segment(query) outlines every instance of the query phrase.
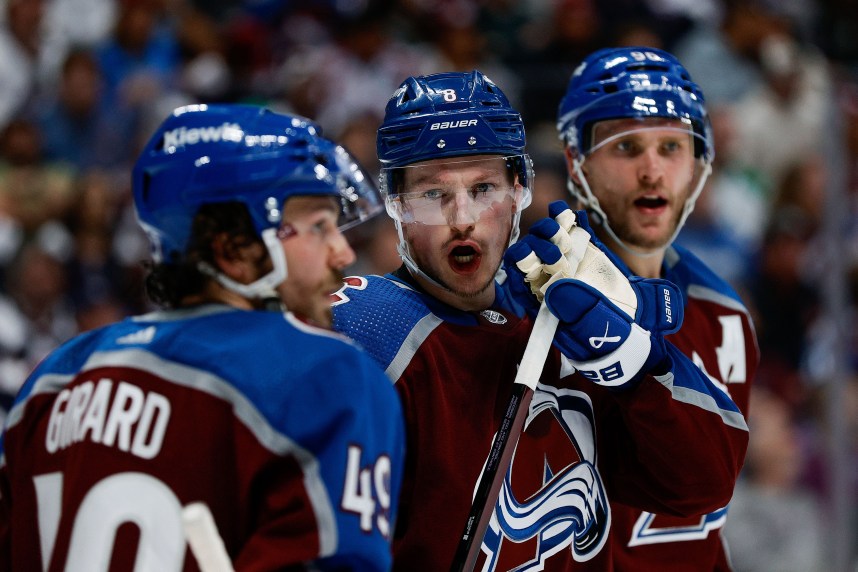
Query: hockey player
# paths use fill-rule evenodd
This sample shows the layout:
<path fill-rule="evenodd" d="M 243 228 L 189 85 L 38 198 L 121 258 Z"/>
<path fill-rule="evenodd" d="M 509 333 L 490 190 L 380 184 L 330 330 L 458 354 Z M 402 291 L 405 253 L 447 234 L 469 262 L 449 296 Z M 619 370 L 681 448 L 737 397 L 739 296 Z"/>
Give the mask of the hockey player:
<path fill-rule="evenodd" d="M 600 50 L 588 56 L 573 74 L 559 108 L 558 130 L 564 143 L 571 192 L 588 213 L 598 236 L 637 276 L 668 279 L 680 288 L 684 302 L 684 325 L 667 339 L 684 354 L 746 413 L 750 386 L 759 359 L 752 320 L 740 298 L 731 287 L 691 253 L 673 243 L 704 185 L 715 153 L 703 95 L 676 57 L 663 51 L 642 46 Z M 727 512 L 726 505 L 713 512 L 684 517 L 669 510 L 645 510 L 624 501 L 611 503 L 614 568 L 621 570 L 675 572 L 731 569 L 720 532 Z M 706 436 L 697 436 L 699 448 L 709 447 Z"/>
<path fill-rule="evenodd" d="M 199 570 L 182 534 L 182 508 L 193 501 L 208 504 L 235 570 L 387 570 L 403 464 L 404 428 L 398 396 L 378 366 L 344 337 L 331 331 L 330 294 L 342 283 L 341 269 L 355 258 L 341 230 L 382 208 L 377 190 L 343 148 L 320 136 L 315 125 L 299 117 L 243 105 L 198 105 L 176 109 L 157 130 L 138 159 L 133 174 L 133 194 L 139 220 L 152 242 L 154 263 L 146 282 L 150 295 L 167 308 L 86 333 L 61 346 L 37 367 L 20 393 L 9 416 L 0 459 L 0 570 Z"/>
<path fill-rule="evenodd" d="M 400 516 L 394 536 L 394 569 L 405 571 L 449 570 L 491 445 L 511 392 L 512 384 L 533 325 L 499 271 L 505 249 L 517 239 L 520 214 L 530 201 L 533 176 L 522 121 L 498 86 L 478 71 L 407 78 L 389 101 L 376 143 L 382 165 L 381 186 L 387 210 L 398 228 L 403 266 L 387 276 L 348 277 L 334 304 L 334 327 L 356 338 L 385 369 L 403 400 L 407 429 L 407 451 Z M 723 507 L 729 499 L 747 444 L 747 429 L 734 404 L 687 358 L 662 339 L 673 327 L 660 320 L 646 332 L 605 303 L 591 314 L 623 326 L 622 344 L 615 344 L 603 321 L 558 330 L 564 341 L 598 339 L 597 347 L 622 346 L 633 357 L 622 377 L 629 390 L 617 391 L 561 365 L 559 351 L 550 353 L 512 461 L 481 546 L 476 570 L 611 570 L 609 497 L 644 510 L 690 515 Z M 663 281 L 640 281 L 635 304 L 649 317 L 664 317 Z M 595 346 L 585 354 L 583 368 L 606 355 Z M 529 307 L 532 295 L 526 289 L 521 299 Z M 594 289 L 589 295 L 601 301 L 604 296 Z"/>

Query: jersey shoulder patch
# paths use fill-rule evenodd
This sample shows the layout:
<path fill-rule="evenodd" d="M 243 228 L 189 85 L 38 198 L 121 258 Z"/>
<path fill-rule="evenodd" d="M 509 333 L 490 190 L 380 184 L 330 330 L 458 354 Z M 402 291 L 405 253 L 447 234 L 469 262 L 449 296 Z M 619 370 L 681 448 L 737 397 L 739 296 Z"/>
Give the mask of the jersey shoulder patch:
<path fill-rule="evenodd" d="M 738 293 L 722 278 L 713 271 L 695 255 L 688 250 L 678 245 L 672 245 L 667 251 L 665 259 L 665 278 L 676 284 L 682 291 L 686 298 L 694 298 L 712 302 L 743 313 L 748 312 Z"/>
<path fill-rule="evenodd" d="M 341 289 L 334 294 L 332 303 L 335 329 L 354 340 L 367 351 L 383 369 L 387 369 L 413 331 L 426 321 L 435 322 L 435 317 L 419 293 L 403 283 L 392 278 L 372 275 L 347 277 Z"/>

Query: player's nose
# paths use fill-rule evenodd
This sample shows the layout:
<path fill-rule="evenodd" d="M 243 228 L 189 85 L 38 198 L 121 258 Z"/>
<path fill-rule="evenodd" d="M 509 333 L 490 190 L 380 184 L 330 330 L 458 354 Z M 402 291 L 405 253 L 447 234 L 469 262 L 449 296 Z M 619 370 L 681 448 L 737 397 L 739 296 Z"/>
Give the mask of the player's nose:
<path fill-rule="evenodd" d="M 329 258 L 331 267 L 337 270 L 340 270 L 352 264 L 356 259 L 356 254 L 346 238 L 341 232 L 337 231 L 336 235 L 332 239 L 330 245 L 330 256 Z"/>
<path fill-rule="evenodd" d="M 654 147 L 649 147 L 640 155 L 638 165 L 638 178 L 642 181 L 648 183 L 653 183 L 659 180 L 664 175 L 664 159 L 659 155 L 658 150 Z"/>
<path fill-rule="evenodd" d="M 467 192 L 456 192 L 453 199 L 447 207 L 446 217 L 450 226 L 461 229 L 464 229 L 471 226 L 477 221 L 474 212 L 475 208 L 472 199 Z"/>

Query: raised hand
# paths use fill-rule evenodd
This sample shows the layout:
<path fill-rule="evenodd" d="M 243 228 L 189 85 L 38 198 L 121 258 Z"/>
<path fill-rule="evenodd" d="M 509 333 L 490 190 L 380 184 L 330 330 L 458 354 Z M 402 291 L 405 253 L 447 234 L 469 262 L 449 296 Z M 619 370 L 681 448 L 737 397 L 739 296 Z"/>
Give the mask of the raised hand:
<path fill-rule="evenodd" d="M 665 373 L 670 367 L 663 337 L 678 330 L 681 324 L 684 304 L 679 290 L 670 282 L 660 279 L 645 279 L 631 275 L 626 266 L 602 245 L 590 228 L 584 211 L 573 213 L 563 201 L 557 201 L 549 206 L 550 218 L 540 220 L 531 227 L 530 234 L 511 247 L 504 257 L 512 295 L 532 314 L 543 297 L 550 310 L 561 322 L 554 340 L 555 344 L 581 374 L 597 383 L 612 387 L 626 386 L 638 380 L 646 373 Z"/>

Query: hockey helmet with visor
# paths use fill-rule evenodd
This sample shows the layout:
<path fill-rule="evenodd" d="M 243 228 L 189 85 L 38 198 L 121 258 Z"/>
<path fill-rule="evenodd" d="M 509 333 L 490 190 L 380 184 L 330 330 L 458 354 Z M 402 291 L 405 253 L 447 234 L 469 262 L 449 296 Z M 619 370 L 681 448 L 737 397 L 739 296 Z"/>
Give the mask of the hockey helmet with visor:
<path fill-rule="evenodd" d="M 381 197 L 371 179 L 344 148 L 321 136 L 319 126 L 301 116 L 275 113 L 266 108 L 240 104 L 201 105 L 179 107 L 156 129 L 134 166 L 132 186 L 137 219 L 150 239 L 153 259 L 156 263 L 174 264 L 184 260 L 194 218 L 201 205 L 224 202 L 241 202 L 247 207 L 256 232 L 267 248 L 273 264 L 272 272 L 250 284 L 239 284 L 210 268 L 199 269 L 212 275 L 224 286 L 248 298 L 267 297 L 287 276 L 285 257 L 277 233 L 281 225 L 283 204 L 291 196 L 330 196 L 336 198 L 340 208 L 338 226 L 342 231 L 382 211 Z"/>
<path fill-rule="evenodd" d="M 593 215 L 594 222 L 601 224 L 620 246 L 633 254 L 646 256 L 653 253 L 640 251 L 622 241 L 614 232 L 607 217 L 590 187 L 582 168 L 587 158 L 613 141 L 640 132 L 652 130 L 673 131 L 678 137 L 689 137 L 696 162 L 690 193 L 684 205 L 676 228 L 669 242 L 673 241 L 690 213 L 710 173 L 715 153 L 711 125 L 702 91 L 679 61 L 671 54 L 662 50 L 648 47 L 623 47 L 599 50 L 587 57 L 572 74 L 565 94 L 559 106 L 557 127 L 560 138 L 571 153 L 572 168 L 579 182 L 569 179 L 569 190 Z M 599 124 L 605 120 L 634 119 L 628 129 L 599 138 Z"/>
<path fill-rule="evenodd" d="M 407 78 L 394 93 L 386 106 L 384 118 L 377 135 L 377 153 L 382 166 L 379 185 L 389 215 L 394 219 L 400 237 L 399 254 L 412 271 L 420 272 L 413 260 L 402 231 L 402 224 L 446 225 L 483 220 L 487 217 L 509 216 L 512 221 L 510 244 L 518 238 L 521 211 L 530 204 L 533 176 L 532 163 L 525 151 L 525 132 L 520 113 L 515 110 L 502 90 L 480 71 L 450 72 Z M 444 176 L 444 172 L 457 170 L 463 167 L 476 171 L 477 177 L 462 184 Z"/>

